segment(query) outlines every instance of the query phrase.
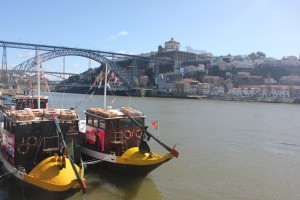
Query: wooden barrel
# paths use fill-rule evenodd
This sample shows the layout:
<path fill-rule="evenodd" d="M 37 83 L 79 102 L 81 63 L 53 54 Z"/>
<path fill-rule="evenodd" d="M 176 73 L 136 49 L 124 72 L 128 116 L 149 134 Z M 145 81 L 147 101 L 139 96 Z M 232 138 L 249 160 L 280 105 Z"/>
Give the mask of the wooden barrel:
<path fill-rule="evenodd" d="M 44 117 L 48 119 L 52 118 L 54 115 L 56 117 L 60 116 L 60 110 L 58 109 L 44 109 Z"/>
<path fill-rule="evenodd" d="M 33 109 L 31 110 L 35 117 L 42 117 L 44 113 L 43 109 Z"/>
<path fill-rule="evenodd" d="M 77 115 L 75 111 L 73 110 L 61 110 L 60 117 L 63 119 L 70 119 L 68 120 L 76 119 L 77 117 Z"/>

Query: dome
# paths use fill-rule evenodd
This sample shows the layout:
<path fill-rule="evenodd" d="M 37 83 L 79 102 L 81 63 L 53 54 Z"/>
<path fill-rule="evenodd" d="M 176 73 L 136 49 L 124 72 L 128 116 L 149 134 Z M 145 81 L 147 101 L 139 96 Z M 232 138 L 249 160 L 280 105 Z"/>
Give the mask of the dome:
<path fill-rule="evenodd" d="M 167 42 L 165 42 L 165 49 L 166 51 L 170 51 L 179 50 L 180 43 L 174 40 L 174 38 L 171 38 L 171 40 Z"/>

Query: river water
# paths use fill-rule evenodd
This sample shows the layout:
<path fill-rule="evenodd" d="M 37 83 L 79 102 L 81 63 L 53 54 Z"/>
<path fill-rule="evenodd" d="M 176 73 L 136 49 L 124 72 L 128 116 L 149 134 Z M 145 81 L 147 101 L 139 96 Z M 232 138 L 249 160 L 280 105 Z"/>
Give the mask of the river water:
<path fill-rule="evenodd" d="M 144 112 L 150 124 L 152 121 L 159 120 L 159 140 L 172 147 L 177 144 L 176 148 L 180 153 L 179 158 L 175 158 L 161 166 L 144 178 L 121 176 L 100 170 L 95 166 L 88 166 L 86 173 L 87 187 L 87 193 L 78 192 L 66 199 L 75 200 L 83 199 L 88 200 L 100 199 L 111 200 L 154 200 L 159 199 L 168 200 L 179 199 L 192 200 L 196 199 L 205 200 L 267 200 L 280 200 L 284 199 L 295 200 L 300 198 L 300 109 L 300 105 L 218 101 L 157 98 L 141 98 L 118 97 L 114 100 L 110 95 L 107 102 L 114 101 L 113 107 L 124 106 L 132 106 Z M 76 94 L 69 94 L 49 93 L 49 99 L 50 107 L 54 106 L 61 108 L 75 107 L 83 119 L 84 117 L 83 110 L 88 107 L 103 106 L 103 97 L 96 95 L 92 97 Z M 6 189 L 10 199 L 33 199 L 31 195 L 10 189 Z M 153 151 L 163 154 L 167 151 L 150 139 L 150 146 Z M 154 129 L 148 128 L 154 135 L 158 134 Z"/>

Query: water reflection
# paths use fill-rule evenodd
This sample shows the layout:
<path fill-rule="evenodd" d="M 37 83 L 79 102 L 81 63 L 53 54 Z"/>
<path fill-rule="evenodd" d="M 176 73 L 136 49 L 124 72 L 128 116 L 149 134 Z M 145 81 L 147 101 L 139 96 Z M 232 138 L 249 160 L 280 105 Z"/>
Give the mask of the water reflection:
<path fill-rule="evenodd" d="M 86 194 L 77 194 L 70 199 L 116 199 L 125 199 L 129 200 L 144 199 L 161 199 L 159 192 L 156 187 L 151 178 L 151 176 L 143 178 L 144 177 L 136 177 L 124 175 L 116 174 L 100 168 L 96 165 L 89 165 L 86 174 L 87 186 L 87 190 Z"/>
<path fill-rule="evenodd" d="M 1 179 L 0 192 L 0 200 L 22 200 L 27 199 L 60 200 L 64 199 L 73 200 L 77 200 L 82 199 L 87 200 L 91 199 L 95 199 L 116 200 L 114 199 L 139 200 L 141 199 L 146 200 L 161 199 L 160 194 L 150 175 L 146 177 L 136 177 L 124 175 L 116 174 L 100 168 L 96 165 L 89 165 L 86 171 L 85 177 L 87 181 L 87 188 L 86 193 L 83 194 L 81 191 L 75 193 L 71 193 L 60 195 L 49 194 L 45 195 L 45 193 L 22 188 L 23 187 L 16 187 L 16 184 L 12 182 L 7 179 Z"/>

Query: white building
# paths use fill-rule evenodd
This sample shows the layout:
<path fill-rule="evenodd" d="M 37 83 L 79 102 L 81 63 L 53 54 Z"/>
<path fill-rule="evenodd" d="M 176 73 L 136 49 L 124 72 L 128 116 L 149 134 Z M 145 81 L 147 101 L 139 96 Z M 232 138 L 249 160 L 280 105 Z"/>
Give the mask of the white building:
<path fill-rule="evenodd" d="M 167 83 L 167 78 L 163 75 L 161 74 L 155 78 L 155 82 L 158 86 L 158 88 L 163 88 L 166 83 Z"/>
<path fill-rule="evenodd" d="M 198 66 L 191 65 L 186 67 L 183 69 L 182 68 L 181 67 L 180 72 L 182 72 L 182 70 L 185 72 L 183 73 L 190 73 L 199 71 L 200 72 L 204 72 L 205 70 L 205 66 L 203 64 L 199 64 Z"/>
<path fill-rule="evenodd" d="M 224 96 L 225 92 L 225 87 L 223 86 L 219 86 L 217 87 L 213 87 L 210 92 L 210 95 L 219 96 Z"/>
<path fill-rule="evenodd" d="M 260 92 L 261 91 L 257 88 L 243 88 L 242 91 L 242 95 L 245 96 L 258 96 Z"/>
<path fill-rule="evenodd" d="M 281 89 L 273 89 L 270 94 L 272 97 L 279 98 L 289 98 L 290 96 L 290 92 L 289 90 Z"/>
<path fill-rule="evenodd" d="M 237 63 L 236 61 L 236 66 L 234 67 L 239 68 L 251 68 L 251 69 L 255 68 L 255 64 L 253 60 L 251 59 L 245 59 L 238 61 Z"/>
<path fill-rule="evenodd" d="M 240 88 L 231 88 L 230 90 L 229 88 L 228 94 L 234 96 L 238 96 L 236 97 L 242 96 L 242 89 Z"/>
<path fill-rule="evenodd" d="M 202 88 L 203 86 L 202 91 L 204 95 L 209 95 L 211 91 L 211 86 L 213 86 L 209 83 L 203 83 L 202 86 Z"/>
<path fill-rule="evenodd" d="M 182 85 L 183 83 L 183 92 L 187 94 L 196 94 L 197 92 L 197 88 L 199 84 L 199 81 L 191 79 L 187 79 L 189 78 L 185 79 L 184 79 L 178 83 Z"/>

